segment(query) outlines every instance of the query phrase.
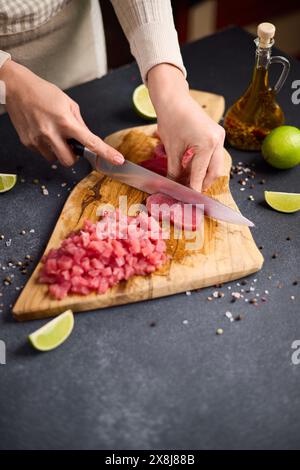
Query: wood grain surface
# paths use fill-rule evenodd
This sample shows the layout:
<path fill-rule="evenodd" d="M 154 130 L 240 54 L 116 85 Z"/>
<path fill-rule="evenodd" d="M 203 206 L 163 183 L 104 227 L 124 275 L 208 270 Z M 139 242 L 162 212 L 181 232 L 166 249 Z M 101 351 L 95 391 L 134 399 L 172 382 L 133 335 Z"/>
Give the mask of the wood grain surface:
<path fill-rule="evenodd" d="M 96 309 L 169 295 L 237 279 L 259 270 L 263 263 L 263 258 L 254 241 L 248 227 L 229 224 L 213 220 L 205 217 L 202 244 L 196 251 L 186 248 L 191 241 L 184 239 L 176 240 L 173 235 L 167 242 L 167 248 L 170 259 L 162 269 L 148 276 L 136 276 L 115 286 L 102 295 L 90 294 L 86 296 L 70 295 L 59 301 L 49 297 L 47 285 L 38 284 L 38 274 L 41 268 L 40 261 L 13 308 L 13 317 L 19 321 L 54 316 L 69 308 L 75 312 L 79 312 Z M 99 173 L 93 171 L 75 187 L 67 200 L 47 246 L 45 254 L 52 248 L 57 248 L 62 240 L 72 231 L 80 229 L 85 219 L 97 220 L 96 210 L 102 205 L 109 203 L 117 206 L 120 194 L 128 197 L 128 206 L 145 202 L 147 194 L 113 180 Z M 106 142 L 115 147 L 119 147 L 127 159 L 137 162 L 150 157 L 152 151 L 158 140 L 153 135 L 157 125 L 150 125 L 128 130 L 123 130 L 106 137 Z M 227 151 L 224 151 L 224 177 L 219 178 L 210 189 L 207 194 L 233 208 L 238 210 L 229 190 L 229 177 L 231 158 Z M 193 91 L 193 96 L 215 120 L 219 121 L 224 111 L 224 97 L 203 92 Z"/>

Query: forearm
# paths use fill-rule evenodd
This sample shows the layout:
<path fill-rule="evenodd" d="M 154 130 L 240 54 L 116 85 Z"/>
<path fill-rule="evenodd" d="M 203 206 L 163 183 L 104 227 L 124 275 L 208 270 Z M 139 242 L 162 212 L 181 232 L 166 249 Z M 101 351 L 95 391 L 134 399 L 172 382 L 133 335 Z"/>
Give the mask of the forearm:
<path fill-rule="evenodd" d="M 168 64 L 160 64 L 150 69 L 148 73 L 148 85 L 150 96 L 158 116 L 170 106 L 174 100 L 179 101 L 189 97 L 189 86 L 182 72 L 175 66 Z"/>

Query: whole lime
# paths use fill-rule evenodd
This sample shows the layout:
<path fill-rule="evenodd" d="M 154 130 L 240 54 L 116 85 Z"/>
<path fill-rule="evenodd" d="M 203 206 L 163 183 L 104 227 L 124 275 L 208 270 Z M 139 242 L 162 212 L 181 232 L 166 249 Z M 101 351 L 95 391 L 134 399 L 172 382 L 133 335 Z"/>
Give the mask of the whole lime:
<path fill-rule="evenodd" d="M 300 130 L 293 126 L 281 126 L 271 131 L 269 135 L 265 139 L 262 146 L 262 153 L 265 160 L 272 166 L 279 169 L 288 169 L 294 167 L 300 163 Z"/>

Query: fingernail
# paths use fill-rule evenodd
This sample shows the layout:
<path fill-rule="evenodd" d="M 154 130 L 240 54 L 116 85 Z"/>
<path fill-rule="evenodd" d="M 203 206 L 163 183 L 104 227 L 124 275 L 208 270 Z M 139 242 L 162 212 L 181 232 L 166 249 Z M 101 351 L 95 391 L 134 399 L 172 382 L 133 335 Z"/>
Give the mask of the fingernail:
<path fill-rule="evenodd" d="M 113 162 L 117 164 L 123 164 L 124 162 L 124 158 L 123 156 L 119 154 L 115 154 L 113 157 Z"/>

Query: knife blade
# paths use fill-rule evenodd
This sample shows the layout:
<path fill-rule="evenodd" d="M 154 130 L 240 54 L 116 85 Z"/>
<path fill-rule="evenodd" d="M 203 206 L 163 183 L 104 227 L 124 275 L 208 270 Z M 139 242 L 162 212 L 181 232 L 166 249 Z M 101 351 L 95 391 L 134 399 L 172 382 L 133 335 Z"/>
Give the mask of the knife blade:
<path fill-rule="evenodd" d="M 253 223 L 245 217 L 231 208 L 214 199 L 202 194 L 201 193 L 168 178 L 157 174 L 139 165 L 133 163 L 127 160 L 121 165 L 115 165 L 100 157 L 74 139 L 68 139 L 68 142 L 76 154 L 80 156 L 84 156 L 90 163 L 94 169 L 114 179 L 147 193 L 152 194 L 160 192 L 165 194 L 184 203 L 195 204 L 200 204 L 204 206 L 204 213 L 209 217 L 229 223 L 254 227 Z"/>

